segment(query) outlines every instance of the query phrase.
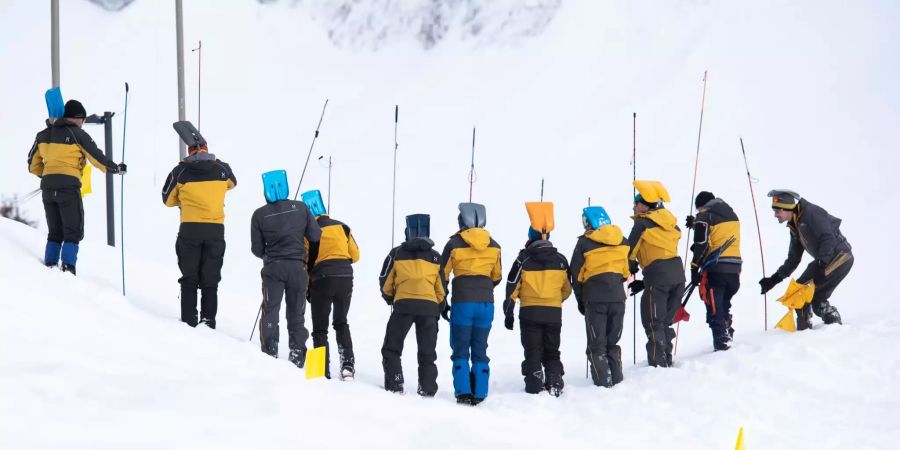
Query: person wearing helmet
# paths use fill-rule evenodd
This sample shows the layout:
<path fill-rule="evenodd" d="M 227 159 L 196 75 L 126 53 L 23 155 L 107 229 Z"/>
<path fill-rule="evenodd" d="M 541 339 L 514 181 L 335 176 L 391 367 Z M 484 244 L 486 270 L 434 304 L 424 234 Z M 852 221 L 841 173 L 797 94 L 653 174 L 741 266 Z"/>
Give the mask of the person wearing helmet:
<path fill-rule="evenodd" d="M 306 268 L 307 253 L 303 241 L 317 242 L 322 233 L 305 203 L 289 199 L 289 189 L 285 170 L 275 170 L 262 175 L 266 204 L 254 211 L 251 220 L 251 252 L 263 261 L 263 267 L 261 271 L 263 296 L 259 326 L 261 351 L 273 357 L 278 358 L 280 306 L 283 298 L 286 308 L 286 316 L 289 339 L 289 361 L 299 367 L 304 367 L 308 332 L 304 325 L 305 301 L 308 279 Z"/>
<path fill-rule="evenodd" d="M 569 275 L 579 310 L 585 318 L 587 341 L 586 352 L 590 363 L 593 382 L 596 386 L 611 387 L 623 380 L 621 347 L 617 345 L 623 330 L 626 296 L 623 284 L 629 275 L 628 255 L 630 247 L 620 228 L 612 223 L 604 208 L 596 206 L 583 209 L 582 222 L 585 232 L 578 238 L 571 260 Z"/>

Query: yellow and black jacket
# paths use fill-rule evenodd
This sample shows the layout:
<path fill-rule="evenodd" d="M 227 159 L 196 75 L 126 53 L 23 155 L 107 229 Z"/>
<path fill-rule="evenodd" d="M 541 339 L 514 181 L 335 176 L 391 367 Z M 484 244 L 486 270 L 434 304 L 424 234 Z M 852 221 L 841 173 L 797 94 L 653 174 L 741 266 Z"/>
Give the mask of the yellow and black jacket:
<path fill-rule="evenodd" d="M 87 161 L 103 172 L 118 173 L 118 166 L 104 155 L 87 132 L 83 130 L 77 125 L 65 119 L 58 119 L 36 135 L 35 141 L 28 155 L 29 172 L 41 178 L 41 189 L 53 189 L 80 188 L 82 173 Z"/>
<path fill-rule="evenodd" d="M 570 272 L 570 280 L 577 300 L 581 303 L 597 303 L 624 302 L 626 298 L 623 284 L 629 273 L 628 257 L 630 249 L 629 243 L 618 226 L 611 224 L 607 224 L 586 233 L 578 238 L 571 260 Z"/>
<path fill-rule="evenodd" d="M 515 299 L 519 299 L 521 303 L 519 316 L 521 320 L 549 323 L 561 323 L 561 303 L 570 296 L 572 289 L 568 279 L 569 266 L 566 258 L 555 249 L 548 240 L 537 240 L 530 243 L 525 249 L 521 250 L 508 275 L 506 291 L 506 301 L 504 301 L 504 313 L 511 317 Z"/>
<path fill-rule="evenodd" d="M 348 226 L 341 222 L 331 218 L 327 215 L 319 215 L 316 220 L 322 231 L 321 239 L 317 242 L 307 243 L 309 248 L 309 270 L 311 278 L 336 277 L 353 277 L 353 270 L 351 265 L 359 260 L 359 250 Z"/>
<path fill-rule="evenodd" d="M 384 262 L 379 281 L 383 298 L 392 303 L 395 312 L 409 314 L 438 316 L 442 310 L 446 295 L 440 273 L 440 254 L 433 249 L 434 242 L 427 238 L 415 238 L 392 249 L 389 253 Z"/>
<path fill-rule="evenodd" d="M 179 231 L 179 237 L 199 239 L 224 239 L 224 200 L 226 192 L 236 186 L 236 179 L 229 165 L 215 158 L 214 154 L 199 152 L 186 158 L 175 167 L 168 176 L 162 190 L 162 200 L 166 206 L 180 208 L 181 225 Z"/>
<path fill-rule="evenodd" d="M 642 269 L 644 282 L 649 285 L 667 285 L 685 282 L 683 262 L 676 252 L 681 235 L 681 231 L 676 224 L 677 220 L 668 210 L 661 207 L 633 217 L 635 222 L 628 239 L 631 248 L 629 256 L 631 271 L 636 273 L 637 265 Z"/>
<path fill-rule="evenodd" d="M 693 254 L 691 267 L 697 270 L 704 257 L 715 251 L 731 238 L 735 239 L 720 255 L 717 263 L 705 270 L 709 272 L 730 273 L 740 273 L 742 262 L 740 248 L 740 222 L 732 208 L 723 200 L 716 198 L 708 202 L 700 208 L 694 222 L 694 242 L 691 248 Z"/>
<path fill-rule="evenodd" d="M 441 256 L 441 272 L 446 288 L 452 272 L 454 276 L 452 283 L 452 302 L 493 302 L 493 289 L 502 280 L 501 255 L 501 249 L 498 243 L 493 240 L 484 228 L 468 228 L 453 235 L 446 245 Z"/>

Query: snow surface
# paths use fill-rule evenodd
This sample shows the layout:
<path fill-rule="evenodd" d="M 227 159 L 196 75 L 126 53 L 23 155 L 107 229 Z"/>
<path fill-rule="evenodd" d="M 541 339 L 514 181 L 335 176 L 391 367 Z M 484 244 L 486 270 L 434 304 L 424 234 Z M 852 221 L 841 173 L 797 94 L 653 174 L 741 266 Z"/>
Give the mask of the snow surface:
<path fill-rule="evenodd" d="M 173 4 L 140 1 L 115 14 L 82 2 L 62 2 L 62 90 L 65 97 L 81 99 L 90 112 L 116 111 L 116 160 L 120 160 L 123 81 L 130 82 L 125 212 L 128 297 L 120 297 L 118 250 L 105 247 L 103 177 L 95 176 L 94 195 L 86 198 L 86 234 L 76 279 L 41 267 L 44 232 L 0 220 L 0 448 L 291 448 L 319 444 L 411 448 L 506 447 L 719 448 L 731 447 L 741 425 L 749 448 L 893 448 L 898 440 L 898 356 L 892 345 L 900 336 L 900 308 L 890 284 L 899 238 L 890 204 L 900 131 L 898 4 L 891 2 L 564 2 L 542 35 L 507 46 L 480 46 L 448 39 L 426 52 L 411 40 L 368 53 L 337 49 L 303 11 L 288 6 L 205 0 L 185 4 L 185 46 L 203 39 L 203 132 L 215 153 L 233 166 L 240 183 L 227 197 L 226 252 L 217 330 L 190 329 L 179 323 L 174 245 L 178 213 L 160 203 L 161 183 L 177 159 Z M 523 394 L 519 333 L 504 330 L 499 320 L 491 336 L 492 396 L 476 409 L 452 403 L 449 345 L 438 345 L 440 394 L 434 399 L 391 395 L 381 391 L 380 347 L 389 311 L 377 294 L 376 276 L 389 243 L 394 104 L 400 104 L 397 215 L 431 213 L 434 240 L 440 245 L 455 230 L 456 203 L 467 200 L 471 126 L 478 126 L 474 199 L 488 205 L 488 228 L 502 245 L 506 270 L 525 238 L 527 219 L 522 203 L 538 199 L 541 177 L 546 179 L 545 199 L 556 203 L 555 244 L 568 255 L 580 230 L 580 211 L 589 196 L 627 230 L 630 207 L 632 112 L 637 111 L 637 177 L 662 179 L 674 197 L 669 207 L 680 217 L 688 213 L 703 70 L 710 70 L 697 186 L 727 199 L 743 220 L 744 287 L 734 299 L 736 342 L 731 352 L 713 354 L 701 304 L 694 299 L 688 308 L 695 318 L 682 327 L 676 369 L 646 368 L 638 329 L 638 364 L 631 366 L 632 303 L 629 299 L 623 343 L 626 382 L 611 390 L 595 389 L 584 377 L 582 318 L 571 304 L 565 304 L 562 343 L 567 389 L 561 399 Z M 259 304 L 259 261 L 249 253 L 249 217 L 262 202 L 259 173 L 283 166 L 296 182 L 325 97 L 331 99 L 303 188 L 325 188 L 328 172 L 314 159 L 333 155 L 332 206 L 334 216 L 352 226 L 362 251 L 350 320 L 359 364 L 356 382 L 310 381 L 284 359 L 267 358 L 247 338 Z M 832 298 L 846 325 L 793 334 L 763 330 L 763 300 L 754 287 L 761 274 L 752 206 L 737 137 L 743 135 L 753 173 L 769 274 L 784 260 L 788 236 L 766 207 L 769 188 L 793 188 L 844 220 L 843 231 L 854 247 L 856 266 Z M 25 169 L 25 156 L 45 115 L 42 94 L 49 85 L 49 10 L 43 2 L 0 2 L 0 96 L 2 100 L 0 194 L 27 193 L 39 184 Z M 196 120 L 196 58 L 186 51 L 188 118 Z M 410 336 L 404 358 L 408 386 L 415 383 L 415 340 Z M 33 220 L 44 216 L 36 198 L 22 209 Z M 769 295 L 768 327 L 784 313 Z M 87 128 L 102 143 L 102 129 Z M 442 321 L 439 342 L 449 341 Z"/>

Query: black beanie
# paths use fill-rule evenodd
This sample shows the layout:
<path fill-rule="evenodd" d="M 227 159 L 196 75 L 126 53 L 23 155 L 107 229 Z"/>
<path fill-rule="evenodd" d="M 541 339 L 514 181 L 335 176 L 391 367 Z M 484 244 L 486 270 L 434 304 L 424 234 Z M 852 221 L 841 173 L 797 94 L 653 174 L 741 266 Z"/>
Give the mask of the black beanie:
<path fill-rule="evenodd" d="M 715 199 L 715 195 L 710 192 L 706 191 L 702 191 L 698 193 L 695 199 L 695 207 L 698 209 L 704 206 L 709 202 L 714 199 Z"/>
<path fill-rule="evenodd" d="M 65 103 L 63 118 L 71 118 L 82 119 L 86 118 L 86 110 L 80 102 L 76 100 L 70 100 Z"/>

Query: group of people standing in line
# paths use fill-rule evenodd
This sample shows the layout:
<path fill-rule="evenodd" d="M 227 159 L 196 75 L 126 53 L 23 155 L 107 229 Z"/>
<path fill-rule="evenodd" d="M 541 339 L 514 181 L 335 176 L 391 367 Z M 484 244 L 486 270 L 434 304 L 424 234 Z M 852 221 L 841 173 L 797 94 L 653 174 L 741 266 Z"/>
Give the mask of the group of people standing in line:
<path fill-rule="evenodd" d="M 675 217 L 665 206 L 670 196 L 660 181 L 634 181 L 633 226 L 627 237 L 601 206 L 588 206 L 582 212 L 583 231 L 569 260 L 552 245 L 548 229 L 529 228 L 527 241 L 509 271 L 502 308 L 505 328 L 514 330 L 516 302 L 520 305 L 519 318 L 524 357 L 521 368 L 526 392 L 561 395 L 564 384 L 560 353 L 561 305 L 573 292 L 586 329 L 586 352 L 594 385 L 608 387 L 623 381 L 621 339 L 627 290 L 640 297 L 641 322 L 645 332 L 648 365 L 656 367 L 672 367 L 674 324 L 687 288 L 699 288 L 715 350 L 728 350 L 734 335 L 730 301 L 741 286 L 740 219 L 725 201 L 704 190 L 695 197 L 696 216 L 688 216 L 685 225 L 694 232 L 689 281 L 677 249 L 682 233 Z M 460 203 L 459 229 L 438 254 L 430 237 L 430 218 L 426 213 L 406 216 L 405 241 L 387 253 L 379 277 L 382 298 L 392 308 L 381 351 L 386 391 L 404 392 L 401 356 L 406 335 L 415 324 L 418 366 L 417 394 L 428 397 L 437 394 L 436 349 L 439 317 L 450 322 L 453 391 L 459 403 L 477 405 L 488 396 L 490 371 L 487 347 L 494 316 L 494 288 L 502 281 L 501 248 L 486 229 L 486 210 L 482 204 Z M 261 350 L 274 357 L 278 356 L 280 304 L 284 299 L 289 340 L 289 361 L 303 368 L 309 334 L 304 324 L 306 301 L 311 305 L 313 347 L 325 347 L 328 362 L 328 323 L 332 310 L 342 379 L 353 378 L 355 357 L 347 319 L 353 288 L 353 265 L 361 256 L 349 226 L 329 216 L 318 191 L 304 192 L 302 201 L 291 200 L 284 170 L 262 174 L 266 204 L 254 212 L 251 221 L 251 252 L 263 260 L 261 317 L 259 321 Z M 181 320 L 189 325 L 216 328 L 217 291 L 224 254 L 224 197 L 238 182 L 229 165 L 213 156 L 199 133 L 192 139 L 179 131 L 188 148 L 188 155 L 169 173 L 161 194 L 164 205 L 180 208 L 181 221 L 175 249 L 181 274 Z M 86 159 L 101 170 L 124 175 L 127 166 L 109 161 L 81 128 L 86 113 L 80 103 L 70 99 L 63 115 L 38 134 L 28 157 L 29 171 L 41 178 L 48 233 L 44 263 L 61 269 L 74 275 L 78 245 L 83 236 L 83 209 L 79 190 Z M 758 281 L 764 294 L 796 270 L 805 251 L 814 258 L 797 282 L 816 284 L 812 302 L 797 311 L 798 329 L 810 329 L 813 312 L 827 324 L 842 322 L 837 310 L 828 300 L 853 265 L 852 249 L 840 230 L 840 220 L 790 190 L 771 190 L 774 216 L 790 229 L 788 260 L 773 274 Z"/>

